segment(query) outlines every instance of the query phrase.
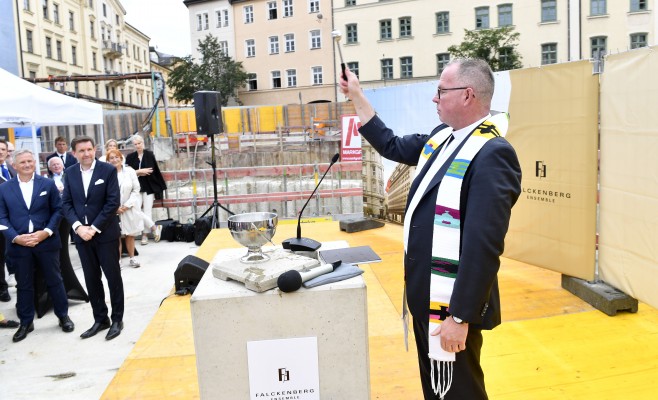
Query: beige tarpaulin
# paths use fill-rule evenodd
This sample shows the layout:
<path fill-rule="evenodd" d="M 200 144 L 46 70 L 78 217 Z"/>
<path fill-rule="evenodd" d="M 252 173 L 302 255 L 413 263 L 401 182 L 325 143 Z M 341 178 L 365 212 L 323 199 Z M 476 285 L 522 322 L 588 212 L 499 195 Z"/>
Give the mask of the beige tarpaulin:
<path fill-rule="evenodd" d="M 599 258 L 600 276 L 605 282 L 658 309 L 658 132 L 656 99 L 658 95 L 658 54 L 655 47 L 641 49 L 610 56 L 606 60 L 601 83 L 601 137 L 600 248 Z"/>
<path fill-rule="evenodd" d="M 593 76 L 590 62 L 583 61 L 544 67 L 510 71 L 512 89 L 510 101 L 510 128 L 507 138 L 516 149 L 522 168 L 522 193 L 514 208 L 504 256 L 584 279 L 593 281 L 595 270 L 597 155 L 598 76 Z"/>

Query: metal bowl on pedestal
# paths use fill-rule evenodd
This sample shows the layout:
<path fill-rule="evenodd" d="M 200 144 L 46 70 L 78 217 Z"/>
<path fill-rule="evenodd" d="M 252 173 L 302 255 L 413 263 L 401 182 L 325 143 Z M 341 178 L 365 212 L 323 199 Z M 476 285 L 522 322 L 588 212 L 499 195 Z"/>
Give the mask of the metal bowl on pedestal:
<path fill-rule="evenodd" d="M 275 233 L 278 220 L 277 214 L 269 212 L 255 212 L 253 213 L 237 214 L 233 215 L 228 218 L 228 228 L 233 238 L 242 245 L 248 247 L 248 253 L 239 259 L 244 263 L 257 263 L 267 261 L 270 257 L 262 252 L 261 246 L 271 241 Z"/>

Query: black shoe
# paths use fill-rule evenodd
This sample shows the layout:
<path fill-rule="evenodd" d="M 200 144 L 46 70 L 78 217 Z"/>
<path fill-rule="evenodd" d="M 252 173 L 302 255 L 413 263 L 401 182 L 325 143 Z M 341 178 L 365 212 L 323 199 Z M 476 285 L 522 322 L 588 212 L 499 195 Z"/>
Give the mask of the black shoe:
<path fill-rule="evenodd" d="M 83 339 L 89 338 L 96 335 L 99 331 L 104 330 L 110 328 L 110 323 L 109 319 L 107 319 L 102 322 L 95 322 L 90 329 L 89 329 L 81 334 L 80 337 Z"/>
<path fill-rule="evenodd" d="M 34 327 L 33 323 L 28 324 L 30 325 L 20 325 L 19 328 L 13 336 L 13 342 L 17 342 L 21 341 L 27 337 L 28 333 L 33 331 Z"/>
<path fill-rule="evenodd" d="M 7 302 L 11 301 L 11 297 L 8 292 L 8 290 L 4 290 L 0 292 L 0 301 L 5 302 Z"/>
<path fill-rule="evenodd" d="M 61 318 L 59 318 L 59 325 L 62 329 L 62 331 L 68 333 L 73 331 L 74 329 L 74 324 L 70 318 L 69 316 L 65 316 Z"/>
<path fill-rule="evenodd" d="M 15 321 L 11 320 L 2 320 L 4 321 L 0 321 L 0 328 L 15 328 L 19 327 L 19 323 Z"/>
<path fill-rule="evenodd" d="M 106 336 L 106 340 L 111 340 L 119 336 L 123 328 L 123 324 L 122 320 L 117 322 L 113 322 Z"/>

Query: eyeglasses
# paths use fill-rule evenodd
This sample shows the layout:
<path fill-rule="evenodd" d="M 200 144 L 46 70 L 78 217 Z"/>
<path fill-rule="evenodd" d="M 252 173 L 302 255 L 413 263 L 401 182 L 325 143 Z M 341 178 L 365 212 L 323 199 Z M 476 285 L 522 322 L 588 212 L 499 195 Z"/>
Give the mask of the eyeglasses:
<path fill-rule="evenodd" d="M 467 89 L 470 87 L 458 87 L 456 88 L 438 88 L 437 91 L 437 98 L 440 99 L 441 99 L 441 93 L 442 91 L 461 90 Z"/>

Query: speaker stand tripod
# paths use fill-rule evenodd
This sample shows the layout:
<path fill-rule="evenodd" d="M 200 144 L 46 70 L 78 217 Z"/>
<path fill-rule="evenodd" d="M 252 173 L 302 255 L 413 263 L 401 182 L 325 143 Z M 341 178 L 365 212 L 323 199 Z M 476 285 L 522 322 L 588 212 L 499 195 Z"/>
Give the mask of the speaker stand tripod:
<path fill-rule="evenodd" d="M 223 209 L 231 215 L 235 214 L 227 208 L 222 205 L 218 202 L 217 177 L 216 173 L 215 148 L 215 135 L 209 135 L 211 140 L 211 161 L 207 162 L 211 167 L 212 171 L 214 200 L 208 209 L 202 214 L 200 218 L 204 217 L 212 211 L 212 218 L 211 227 L 214 229 L 219 228 L 219 208 Z"/>

